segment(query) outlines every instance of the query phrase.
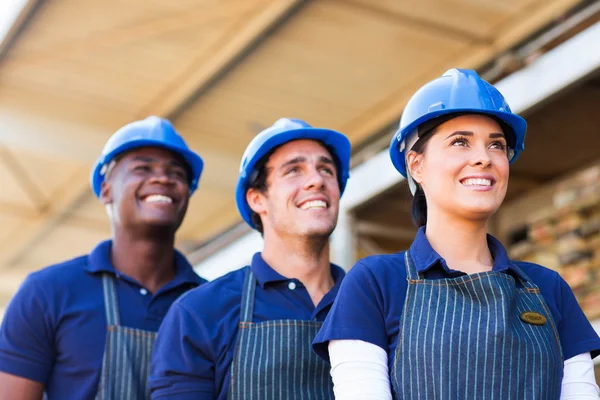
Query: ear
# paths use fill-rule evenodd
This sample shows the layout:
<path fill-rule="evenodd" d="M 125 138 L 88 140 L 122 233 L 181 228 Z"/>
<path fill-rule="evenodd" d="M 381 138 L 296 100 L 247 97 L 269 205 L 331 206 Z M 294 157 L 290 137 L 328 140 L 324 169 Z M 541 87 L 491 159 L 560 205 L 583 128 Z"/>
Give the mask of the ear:
<path fill-rule="evenodd" d="M 264 193 L 254 188 L 249 188 L 246 193 L 246 200 L 251 209 L 257 214 L 261 215 L 266 213 L 266 197 Z"/>
<path fill-rule="evenodd" d="M 113 202 L 112 193 L 112 186 L 110 182 L 106 180 L 105 179 L 102 183 L 100 191 L 100 199 L 104 205 L 107 205 L 112 203 Z"/>
<path fill-rule="evenodd" d="M 407 169 L 410 174 L 415 182 L 421 184 L 423 179 L 423 169 L 422 171 L 423 163 L 423 155 L 411 150 L 407 155 L 406 159 Z"/>

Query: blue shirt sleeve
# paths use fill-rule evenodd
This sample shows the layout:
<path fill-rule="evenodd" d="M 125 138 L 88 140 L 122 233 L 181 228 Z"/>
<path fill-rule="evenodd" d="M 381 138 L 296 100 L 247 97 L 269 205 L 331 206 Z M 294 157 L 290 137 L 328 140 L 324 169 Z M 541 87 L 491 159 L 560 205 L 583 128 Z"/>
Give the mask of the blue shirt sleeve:
<path fill-rule="evenodd" d="M 557 327 L 563 351 L 563 356 L 565 360 L 580 354 L 590 352 L 593 358 L 600 354 L 600 339 L 580 307 L 574 295 L 572 290 L 564 279 L 557 274 L 557 283 L 555 291 L 557 297 L 559 301 L 558 305 L 561 319 Z"/>
<path fill-rule="evenodd" d="M 348 273 L 342 283 L 336 299 L 321 329 L 313 342 L 313 348 L 318 355 L 325 360 L 329 361 L 327 346 L 330 340 L 362 340 L 376 345 L 387 351 L 387 341 L 384 296 L 379 283 L 368 266 L 359 261 Z"/>
<path fill-rule="evenodd" d="M 54 303 L 45 292 L 43 282 L 39 282 L 34 275 L 29 275 L 10 302 L 7 309 L 0 328 L 0 371 L 45 384 L 48 380 L 55 360 L 55 324 L 50 307 Z"/>
<path fill-rule="evenodd" d="M 193 291 L 182 297 L 172 305 L 162 323 L 158 333 L 151 362 L 149 382 L 153 399 L 211 399 L 216 398 L 215 377 L 215 349 L 211 346 L 209 331 L 203 322 L 181 302 Z"/>

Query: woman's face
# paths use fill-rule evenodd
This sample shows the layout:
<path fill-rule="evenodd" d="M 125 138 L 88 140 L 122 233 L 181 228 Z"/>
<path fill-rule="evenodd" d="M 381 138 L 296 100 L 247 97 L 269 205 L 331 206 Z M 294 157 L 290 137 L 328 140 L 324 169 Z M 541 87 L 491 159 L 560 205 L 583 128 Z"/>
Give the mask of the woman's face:
<path fill-rule="evenodd" d="M 500 125 L 492 118 L 475 114 L 456 117 L 438 126 L 428 141 L 422 155 L 410 151 L 407 161 L 413 178 L 420 183 L 426 196 L 428 209 L 431 213 L 434 209 L 443 213 L 472 220 L 483 220 L 489 218 L 501 205 L 506 193 L 509 174 L 509 163 L 507 155 L 507 141 Z"/>

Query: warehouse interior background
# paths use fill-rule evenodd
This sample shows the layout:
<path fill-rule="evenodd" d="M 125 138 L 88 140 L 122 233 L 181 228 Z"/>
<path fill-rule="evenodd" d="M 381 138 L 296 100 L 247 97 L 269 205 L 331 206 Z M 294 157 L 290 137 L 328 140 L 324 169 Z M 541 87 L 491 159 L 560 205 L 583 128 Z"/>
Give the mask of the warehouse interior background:
<path fill-rule="evenodd" d="M 242 223 L 233 196 L 241 154 L 252 137 L 280 117 L 302 118 L 314 126 L 336 129 L 347 134 L 353 143 L 352 173 L 332 245 L 332 258 L 346 269 L 358 258 L 374 253 L 395 252 L 409 246 L 415 231 L 410 220 L 410 195 L 405 183 L 387 160 L 386 149 L 408 98 L 418 87 L 452 67 L 473 68 L 502 91 L 515 111 L 521 113 L 529 123 L 525 152 L 512 167 L 508 197 L 490 227 L 516 258 L 531 260 L 559 271 L 573 288 L 588 317 L 600 332 L 600 46 L 600 2 L 575 0 L 421 0 L 181 0 L 177 1 L 117 0 L 86 2 L 75 0 L 0 0 L 0 281 L 0 314 L 28 272 L 88 252 L 97 242 L 110 236 L 106 213 L 89 188 L 89 171 L 108 137 L 126 123 L 154 114 L 170 119 L 189 144 L 204 157 L 206 167 L 178 237 L 177 247 L 189 257 L 199 274 L 211 279 L 244 265 L 260 247 L 260 237 Z"/>

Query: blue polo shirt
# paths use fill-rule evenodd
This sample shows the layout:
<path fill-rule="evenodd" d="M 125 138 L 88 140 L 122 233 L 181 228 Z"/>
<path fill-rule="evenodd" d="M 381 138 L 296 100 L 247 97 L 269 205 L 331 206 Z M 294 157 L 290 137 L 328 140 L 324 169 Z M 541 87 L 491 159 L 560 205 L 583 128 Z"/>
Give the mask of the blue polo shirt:
<path fill-rule="evenodd" d="M 102 273 L 107 272 L 116 276 L 116 286 L 121 322 L 123 326 L 157 332 L 162 320 L 172 303 L 182 294 L 206 281 L 197 275 L 183 255 L 176 253 L 176 277 L 156 293 L 151 294 L 133 279 L 116 271 L 110 261 L 111 241 L 105 241 L 96 246 L 91 253 L 60 264 L 51 266 L 29 275 L 9 304 L 0 329 L 0 371 L 43 383 L 49 400 L 77 400 L 94 399 L 98 388 L 106 336 L 106 321 L 103 294 Z"/>
<path fill-rule="evenodd" d="M 257 280 L 254 308 L 253 323 L 284 319 L 323 321 L 330 310 L 345 272 L 334 264 L 330 266 L 335 285 L 315 307 L 305 286 L 297 279 L 289 279 L 274 271 L 257 252 L 253 258 L 250 266 L 235 271 L 189 292 L 174 303 L 160 328 L 151 363 L 150 382 L 153 399 L 176 399 L 181 400 L 196 399 L 226 399 L 229 386 L 230 368 L 234 355 L 240 317 L 242 288 L 246 269 L 251 268 Z"/>
<path fill-rule="evenodd" d="M 341 287 L 338 297 L 312 346 L 319 356 L 328 361 L 327 345 L 330 340 L 361 340 L 377 345 L 387 351 L 389 364 L 391 369 L 398 342 L 399 330 L 407 289 L 407 276 L 404 264 L 404 251 L 390 255 L 376 255 L 361 260 L 350 270 Z M 592 356 L 598 355 L 600 348 L 600 339 L 581 310 L 568 284 L 554 271 L 532 263 L 511 261 L 501 243 L 488 234 L 488 245 L 494 260 L 492 271 L 507 273 L 516 277 L 518 273 L 512 264 L 516 264 L 538 287 L 550 310 L 557 327 L 565 359 L 587 352 L 593 352 Z M 426 279 L 438 279 L 458 277 L 465 273 L 449 269 L 445 261 L 431 246 L 426 237 L 424 229 L 421 228 L 410 248 L 410 255 L 418 272 Z"/>

